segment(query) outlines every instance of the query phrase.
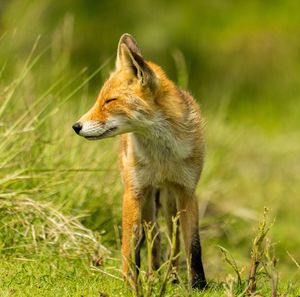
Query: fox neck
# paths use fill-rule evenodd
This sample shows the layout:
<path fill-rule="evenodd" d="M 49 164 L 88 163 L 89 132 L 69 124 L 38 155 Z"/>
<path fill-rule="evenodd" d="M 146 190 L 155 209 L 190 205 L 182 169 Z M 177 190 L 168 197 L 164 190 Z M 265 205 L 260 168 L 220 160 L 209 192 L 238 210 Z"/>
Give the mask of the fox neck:
<path fill-rule="evenodd" d="M 165 162 L 169 159 L 180 159 L 185 158 L 189 156 L 191 152 L 191 143 L 188 139 L 184 139 L 180 134 L 184 131 L 178 131 L 178 127 L 172 123 L 162 114 L 158 114 L 151 121 L 151 123 L 149 123 L 139 130 L 130 134 L 136 155 L 141 161 L 147 159 L 151 161 L 158 161 Z"/>

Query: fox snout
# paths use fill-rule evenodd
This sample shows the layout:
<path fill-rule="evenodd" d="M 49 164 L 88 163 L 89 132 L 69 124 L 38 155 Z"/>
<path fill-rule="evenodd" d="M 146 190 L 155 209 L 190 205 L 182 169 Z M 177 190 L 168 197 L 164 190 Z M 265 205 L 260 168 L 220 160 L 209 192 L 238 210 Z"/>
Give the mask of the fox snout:
<path fill-rule="evenodd" d="M 119 126 L 119 122 L 115 120 L 104 122 L 92 121 L 88 120 L 90 121 L 79 121 L 75 123 L 72 127 L 76 134 L 85 138 L 89 140 L 94 140 L 101 139 L 114 136 L 122 132 L 122 130 Z"/>

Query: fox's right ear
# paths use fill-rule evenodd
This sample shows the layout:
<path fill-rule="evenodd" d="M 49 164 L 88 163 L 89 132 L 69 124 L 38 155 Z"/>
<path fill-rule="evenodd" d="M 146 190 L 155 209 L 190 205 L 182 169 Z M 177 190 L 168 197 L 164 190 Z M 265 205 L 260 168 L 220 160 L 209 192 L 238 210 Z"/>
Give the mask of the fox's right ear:
<path fill-rule="evenodd" d="M 149 85 L 153 86 L 155 82 L 155 76 L 153 72 L 147 64 L 142 56 L 137 44 L 134 38 L 130 34 L 126 33 L 121 36 L 118 47 L 116 66 L 119 69 L 125 67 L 131 69 L 133 74 L 138 78 L 143 85 Z"/>
<path fill-rule="evenodd" d="M 122 64 L 126 63 L 126 59 L 127 57 L 125 52 L 124 54 L 124 50 L 123 46 L 124 44 L 131 53 L 139 55 L 141 57 L 142 57 L 141 52 L 135 40 L 130 34 L 126 33 L 121 36 L 118 44 L 117 59 L 116 63 L 116 67 L 119 68 L 123 65 Z"/>

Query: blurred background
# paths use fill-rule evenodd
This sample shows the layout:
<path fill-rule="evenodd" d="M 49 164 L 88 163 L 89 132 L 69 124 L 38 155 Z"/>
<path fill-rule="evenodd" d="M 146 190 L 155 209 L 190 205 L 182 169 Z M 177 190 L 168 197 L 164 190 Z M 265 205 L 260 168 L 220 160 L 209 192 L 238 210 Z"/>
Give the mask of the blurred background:
<path fill-rule="evenodd" d="M 215 279 L 224 277 L 224 266 L 217 245 L 222 245 L 230 250 L 241 266 L 249 264 L 250 246 L 258 221 L 262 216 L 264 205 L 270 209 L 270 221 L 277 218 L 270 234 L 276 248 L 282 278 L 299 279 L 299 270 L 288 255 L 287 250 L 300 262 L 300 207 L 300 34 L 300 2 L 295 0 L 275 1 L 237 1 L 233 0 L 173 1 L 145 0 L 141 1 L 33 0 L 0 0 L 0 52 L 1 86 L 0 128 L 4 135 L 14 121 L 24 130 L 16 130 L 20 144 L 16 146 L 16 138 L 6 138 L 1 153 L 8 173 L 23 169 L 38 178 L 7 186 L 1 190 L 10 191 L 19 187 L 34 199 L 49 201 L 70 214 L 89 214 L 80 223 L 101 234 L 102 242 L 111 249 L 117 249 L 120 244 L 120 214 L 122 189 L 117 164 L 117 143 L 115 139 L 94 143 L 86 142 L 72 134 L 71 126 L 93 103 L 104 79 L 113 69 L 118 40 L 122 33 L 129 32 L 137 39 L 145 58 L 160 64 L 175 82 L 191 91 L 201 106 L 205 121 L 207 155 L 205 167 L 198 191 L 201 211 L 201 223 L 205 262 L 210 276 Z"/>
<path fill-rule="evenodd" d="M 254 112 L 259 114 L 262 124 L 285 126 L 280 120 L 274 120 L 260 108 L 268 104 L 269 113 L 276 113 L 290 112 L 287 100 L 292 103 L 292 108 L 299 108 L 299 69 L 300 65 L 299 2 L 291 0 L 283 1 L 216 1 L 123 1 L 45 0 L 41 1 L 13 0 L 1 0 L 0 9 L 1 18 L 0 29 L 2 33 L 15 29 L 15 34 L 13 47 L 17 50 L 19 59 L 24 59 L 37 37 L 41 36 L 40 47 L 53 46 L 53 60 L 62 47 L 70 46 L 68 66 L 77 70 L 87 66 L 91 72 L 115 53 L 118 39 L 122 33 L 129 32 L 136 38 L 142 48 L 145 57 L 153 60 L 164 67 L 172 79 L 180 78 L 180 83 L 189 88 L 204 106 L 218 106 L 224 99 L 232 110 L 243 110 L 248 120 L 255 124 L 251 116 Z M 178 71 L 184 61 L 184 74 Z M 100 81 L 94 80 L 95 85 Z M 111 60 L 110 70 L 113 64 Z"/>

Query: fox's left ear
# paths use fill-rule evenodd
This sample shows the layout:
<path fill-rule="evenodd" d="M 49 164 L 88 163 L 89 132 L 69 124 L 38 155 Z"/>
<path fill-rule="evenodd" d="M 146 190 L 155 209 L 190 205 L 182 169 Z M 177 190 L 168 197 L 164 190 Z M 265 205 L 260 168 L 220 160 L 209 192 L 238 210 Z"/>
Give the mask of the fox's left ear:
<path fill-rule="evenodd" d="M 135 76 L 140 80 L 143 85 L 149 84 L 154 82 L 155 75 L 151 69 L 147 64 L 142 56 L 137 44 L 134 38 L 130 34 L 126 33 L 121 36 L 118 47 L 116 66 L 118 68 L 129 67 L 132 71 Z"/>

